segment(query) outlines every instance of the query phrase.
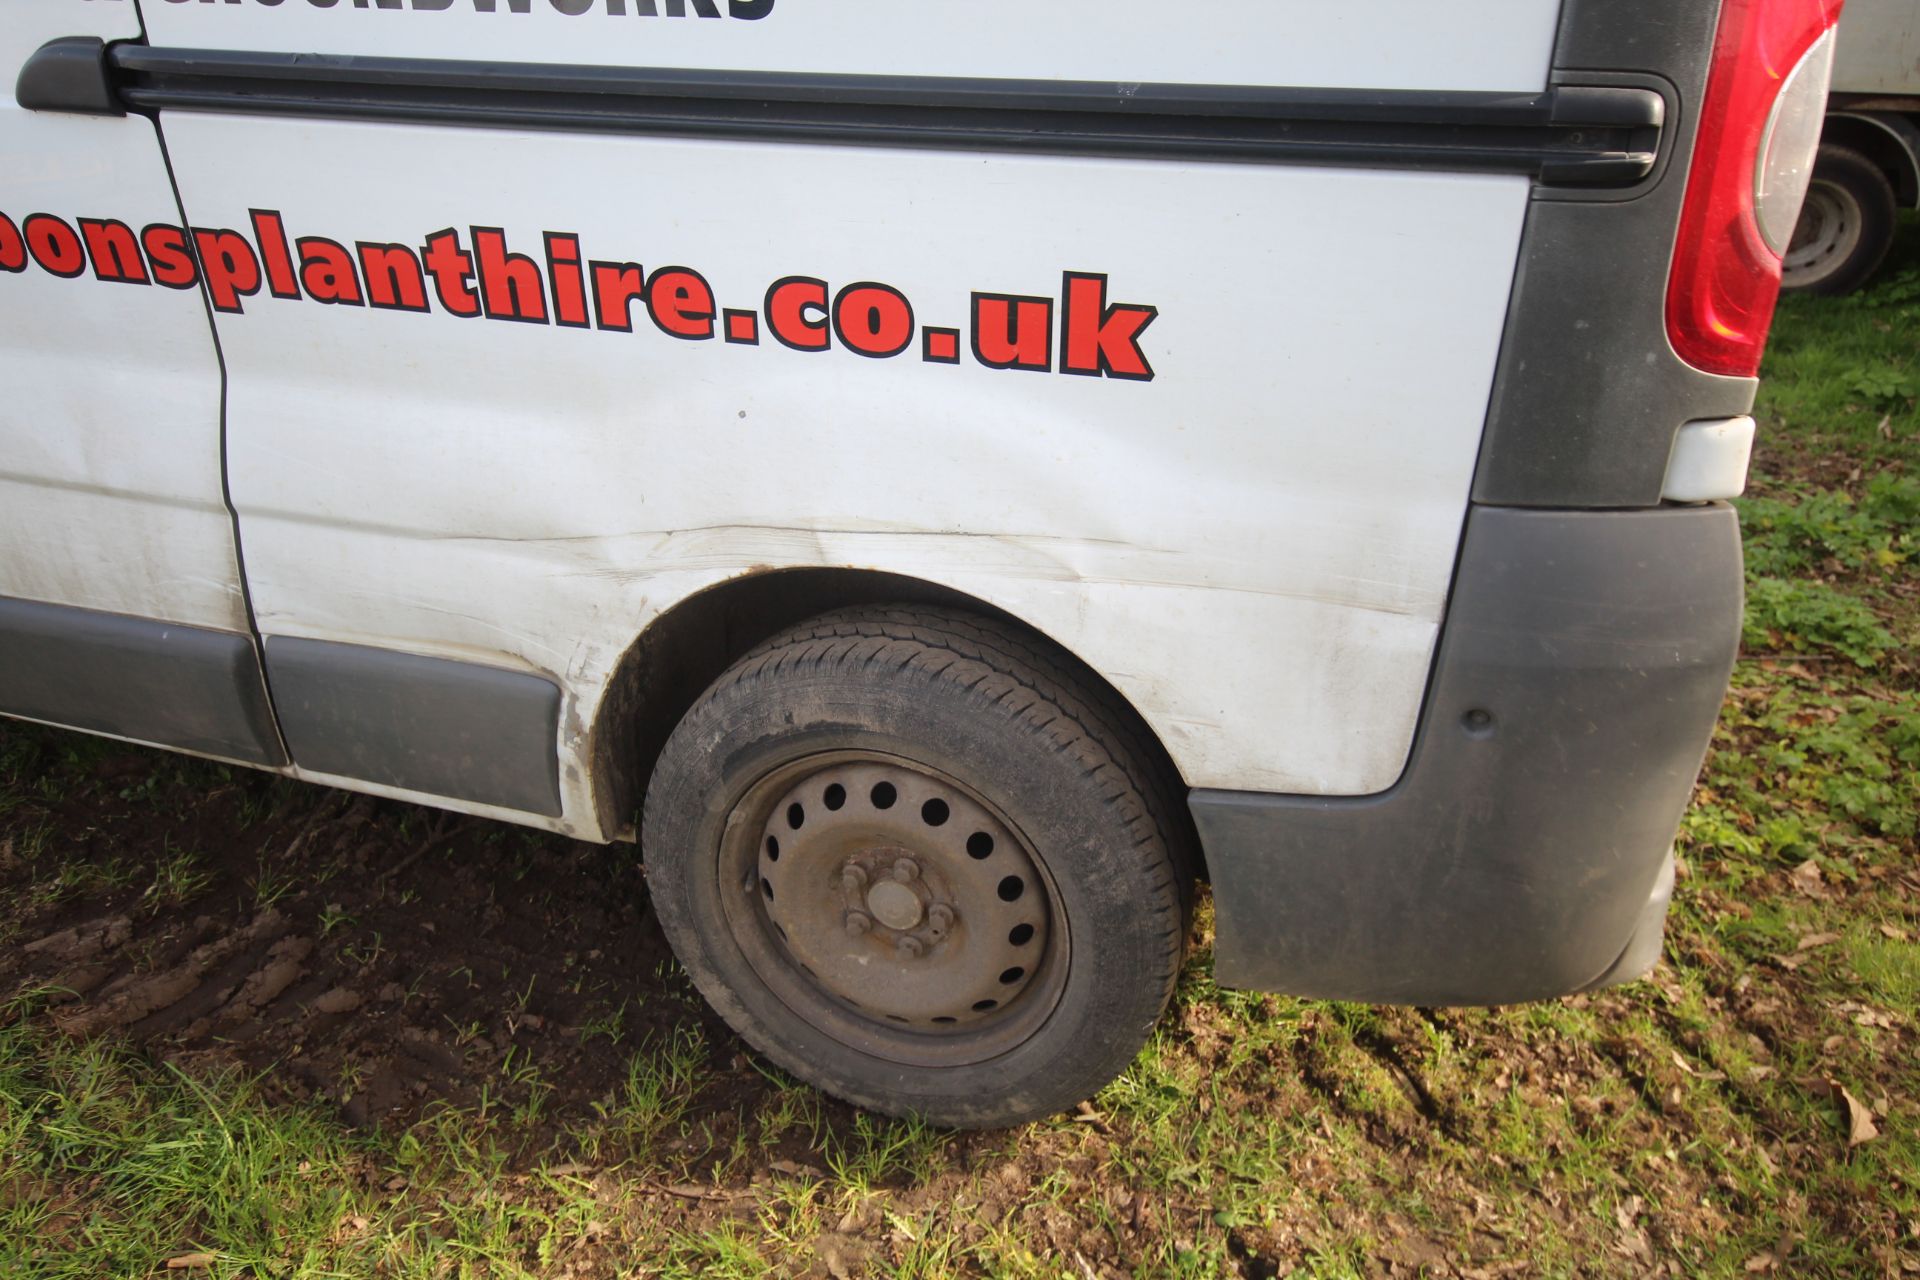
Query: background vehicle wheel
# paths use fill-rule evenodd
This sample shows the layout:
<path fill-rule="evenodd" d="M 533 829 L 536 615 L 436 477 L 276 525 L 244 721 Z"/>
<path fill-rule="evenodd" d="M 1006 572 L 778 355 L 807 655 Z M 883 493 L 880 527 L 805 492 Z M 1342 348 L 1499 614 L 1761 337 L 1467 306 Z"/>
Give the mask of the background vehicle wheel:
<path fill-rule="evenodd" d="M 791 1073 L 870 1109 L 960 1126 L 1003 1126 L 1046 1115 L 1088 1097 L 1129 1064 L 1165 1006 L 1181 966 L 1191 892 L 1191 863 L 1175 785 L 1108 697 L 1010 627 L 953 610 L 906 606 L 848 609 L 800 625 L 752 651 L 721 676 L 675 729 L 652 774 L 643 813 L 644 868 L 659 918 L 674 949 L 706 998 L 748 1042 Z"/>
<path fill-rule="evenodd" d="M 1803 208 L 1784 259 L 1782 288 L 1822 296 L 1846 294 L 1862 286 L 1880 266 L 1892 243 L 1896 221 L 1896 198 L 1887 176 L 1867 156 L 1842 146 L 1822 145 Z"/>

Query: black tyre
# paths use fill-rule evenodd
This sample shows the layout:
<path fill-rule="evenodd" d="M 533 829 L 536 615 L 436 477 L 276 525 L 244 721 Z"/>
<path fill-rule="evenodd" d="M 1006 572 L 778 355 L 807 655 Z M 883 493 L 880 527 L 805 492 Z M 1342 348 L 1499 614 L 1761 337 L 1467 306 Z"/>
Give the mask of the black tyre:
<path fill-rule="evenodd" d="M 1887 175 L 1870 159 L 1857 151 L 1834 145 L 1821 145 L 1803 208 L 1784 259 L 1782 288 L 1820 296 L 1838 296 L 1860 288 L 1881 265 L 1893 241 L 1896 223 L 1896 197 Z"/>
<path fill-rule="evenodd" d="M 647 884 L 668 939 L 702 993 L 745 1040 L 789 1072 L 862 1107 L 964 1127 L 1016 1124 L 1074 1105 L 1114 1078 L 1140 1049 L 1171 994 L 1183 953 L 1192 880 L 1174 786 L 1109 699 L 1011 627 L 950 609 L 870 606 L 825 615 L 769 640 L 723 673 L 676 728 L 652 774 L 642 815 Z"/>

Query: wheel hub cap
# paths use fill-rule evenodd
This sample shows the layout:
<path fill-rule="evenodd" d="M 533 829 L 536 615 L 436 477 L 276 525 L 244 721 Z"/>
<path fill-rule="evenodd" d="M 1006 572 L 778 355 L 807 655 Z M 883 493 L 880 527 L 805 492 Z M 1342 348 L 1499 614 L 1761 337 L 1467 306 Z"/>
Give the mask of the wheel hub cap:
<path fill-rule="evenodd" d="M 910 930 L 918 924 L 925 913 L 920 898 L 911 887 L 894 881 L 883 881 L 867 893 L 867 906 L 873 917 L 887 927 L 901 931 Z"/>

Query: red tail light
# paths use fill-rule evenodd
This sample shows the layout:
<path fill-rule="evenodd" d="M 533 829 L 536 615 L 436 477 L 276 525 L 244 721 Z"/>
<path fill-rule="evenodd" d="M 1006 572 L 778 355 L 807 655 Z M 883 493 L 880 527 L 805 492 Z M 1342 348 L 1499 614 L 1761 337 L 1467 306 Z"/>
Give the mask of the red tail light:
<path fill-rule="evenodd" d="M 1833 47 L 1828 35 L 1838 19 L 1843 0 L 1723 0 L 1669 282 L 1666 328 L 1675 351 L 1691 365 L 1712 373 L 1744 377 L 1756 374 L 1779 292 L 1781 265 L 1779 223 L 1790 227 L 1811 170 Z"/>

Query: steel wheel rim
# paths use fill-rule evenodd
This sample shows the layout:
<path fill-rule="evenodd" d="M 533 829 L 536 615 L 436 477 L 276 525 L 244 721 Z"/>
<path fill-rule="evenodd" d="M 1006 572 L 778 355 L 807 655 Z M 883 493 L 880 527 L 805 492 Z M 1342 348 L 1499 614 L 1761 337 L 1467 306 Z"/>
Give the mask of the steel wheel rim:
<path fill-rule="evenodd" d="M 745 788 L 728 813 L 716 868 L 730 936 L 758 977 L 796 1016 L 845 1045 L 909 1067 L 960 1066 L 999 1057 L 1031 1039 L 1057 1007 L 1066 974 L 1066 923 L 1054 882 L 1029 839 L 996 807 L 943 770 L 887 752 L 843 751 L 812 755 L 775 767 Z"/>
<path fill-rule="evenodd" d="M 1862 231 L 1863 221 L 1857 204 L 1843 189 L 1816 180 L 1809 188 L 1801 214 L 1783 261 L 1783 272 L 1788 285 L 1820 280 L 1850 254 Z"/>

